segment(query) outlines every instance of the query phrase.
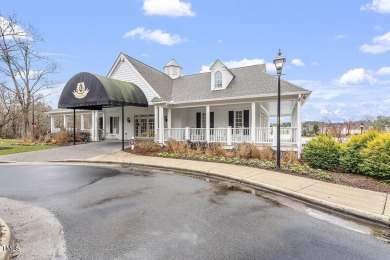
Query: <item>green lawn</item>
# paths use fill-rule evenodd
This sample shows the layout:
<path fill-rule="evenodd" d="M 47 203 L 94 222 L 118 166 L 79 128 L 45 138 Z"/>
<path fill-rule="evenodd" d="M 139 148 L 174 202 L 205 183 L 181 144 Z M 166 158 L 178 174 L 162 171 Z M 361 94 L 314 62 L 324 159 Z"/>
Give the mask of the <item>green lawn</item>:
<path fill-rule="evenodd" d="M 48 149 L 58 147 L 57 145 L 37 144 L 18 144 L 18 140 L 14 139 L 0 139 L 0 155 L 12 154 L 17 153 L 33 151 Z"/>

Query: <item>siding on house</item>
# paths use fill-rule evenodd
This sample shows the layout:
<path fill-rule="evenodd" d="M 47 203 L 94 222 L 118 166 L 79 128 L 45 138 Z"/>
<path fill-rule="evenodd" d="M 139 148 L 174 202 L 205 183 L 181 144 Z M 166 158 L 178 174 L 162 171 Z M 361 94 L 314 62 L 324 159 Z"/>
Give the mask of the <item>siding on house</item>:
<path fill-rule="evenodd" d="M 154 97 L 159 97 L 158 95 L 145 80 L 141 77 L 137 71 L 129 62 L 125 61 L 119 61 L 119 63 L 117 67 L 112 74 L 111 77 L 112 78 L 123 81 L 130 82 L 138 86 L 144 93 L 149 103 Z"/>

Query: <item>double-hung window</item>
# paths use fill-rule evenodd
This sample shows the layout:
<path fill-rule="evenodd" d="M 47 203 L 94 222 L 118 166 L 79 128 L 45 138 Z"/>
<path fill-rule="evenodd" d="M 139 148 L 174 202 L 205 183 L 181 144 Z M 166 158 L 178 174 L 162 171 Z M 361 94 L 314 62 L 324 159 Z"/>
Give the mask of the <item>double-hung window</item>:
<path fill-rule="evenodd" d="M 214 77 L 214 88 L 217 89 L 222 88 L 222 73 L 220 71 L 216 71 L 218 72 L 215 72 Z"/>

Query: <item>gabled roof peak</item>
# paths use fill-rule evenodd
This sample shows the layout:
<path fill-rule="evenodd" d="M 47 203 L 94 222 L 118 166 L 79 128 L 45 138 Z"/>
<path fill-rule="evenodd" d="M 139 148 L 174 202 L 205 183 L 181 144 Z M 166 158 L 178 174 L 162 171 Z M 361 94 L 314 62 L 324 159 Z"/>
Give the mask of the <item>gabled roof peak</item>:
<path fill-rule="evenodd" d="M 175 59 L 171 59 L 164 67 L 164 68 L 170 66 L 178 67 L 182 68 L 180 64 L 179 65 Z"/>
<path fill-rule="evenodd" d="M 218 59 L 210 66 L 210 70 L 212 70 L 218 67 L 223 67 L 228 70 L 229 70 L 225 64 Z"/>

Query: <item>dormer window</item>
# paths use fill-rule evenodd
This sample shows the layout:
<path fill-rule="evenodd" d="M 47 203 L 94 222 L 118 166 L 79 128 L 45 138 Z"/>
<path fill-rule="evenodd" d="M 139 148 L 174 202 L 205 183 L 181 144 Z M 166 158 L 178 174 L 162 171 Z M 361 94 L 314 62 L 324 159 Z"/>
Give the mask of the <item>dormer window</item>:
<path fill-rule="evenodd" d="M 222 73 L 219 71 L 217 71 L 214 75 L 214 88 L 222 88 Z"/>

